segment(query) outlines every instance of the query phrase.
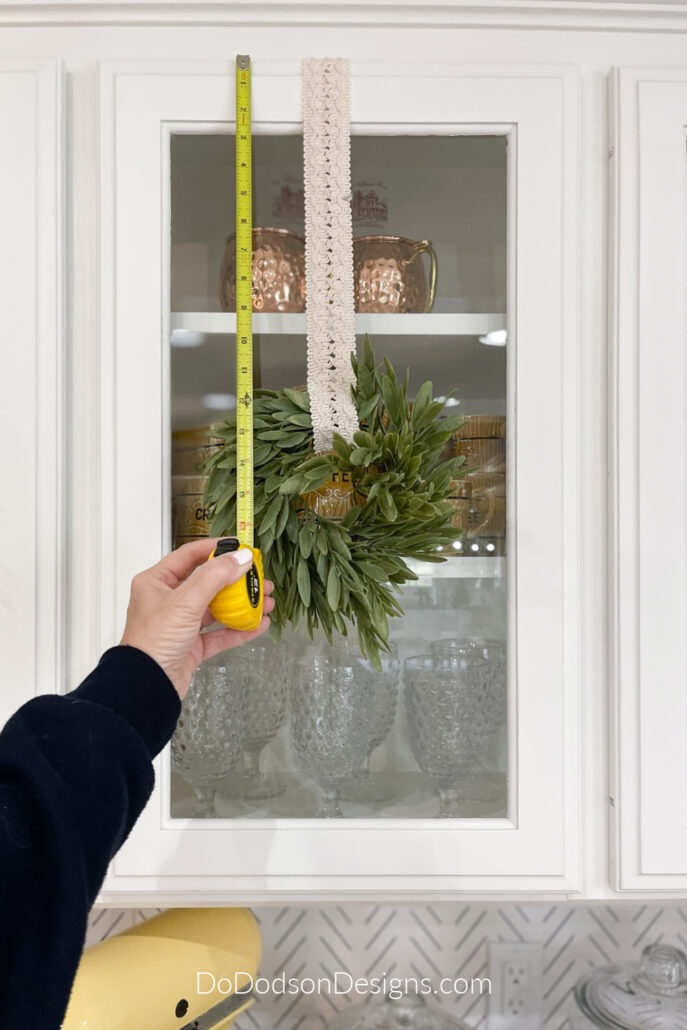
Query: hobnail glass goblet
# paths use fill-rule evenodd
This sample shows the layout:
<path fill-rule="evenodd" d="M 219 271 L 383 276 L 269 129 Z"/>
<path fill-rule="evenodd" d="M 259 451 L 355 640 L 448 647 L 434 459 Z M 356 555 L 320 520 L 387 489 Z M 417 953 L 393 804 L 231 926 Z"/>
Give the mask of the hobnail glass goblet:
<path fill-rule="evenodd" d="M 490 664 L 478 656 L 456 655 L 449 659 L 431 655 L 421 655 L 407 659 L 404 664 L 405 678 L 405 701 L 410 745 L 417 764 L 436 784 L 440 799 L 440 817 L 457 817 L 462 805 L 468 799 L 461 788 L 475 762 L 484 754 L 494 728 L 490 713 L 489 686 Z"/>
<path fill-rule="evenodd" d="M 372 713 L 368 727 L 368 743 L 365 756 L 349 781 L 342 785 L 340 794 L 341 800 L 372 804 L 388 801 L 394 797 L 395 793 L 391 787 L 380 783 L 370 772 L 370 759 L 373 752 L 386 738 L 390 732 L 394 721 L 396 711 L 398 688 L 400 680 L 400 662 L 397 644 L 390 642 L 388 652 L 380 651 L 381 671 L 376 670 L 370 661 L 364 658 L 360 652 L 354 652 L 355 657 L 370 673 L 374 686 L 374 697 Z"/>
<path fill-rule="evenodd" d="M 452 656 L 471 655 L 480 657 L 489 663 L 489 686 L 485 710 L 486 716 L 492 721 L 494 732 L 504 719 L 506 712 L 506 646 L 502 641 L 474 638 L 450 638 L 433 642 L 429 647 L 433 655 L 451 660 Z M 483 801 L 493 801 L 498 799 L 502 792 L 487 783 L 484 776 L 484 757 L 476 759 L 475 766 L 462 784 L 464 800 Z"/>
<path fill-rule="evenodd" d="M 330 655 L 310 651 L 306 656 L 293 662 L 289 694 L 291 742 L 299 767 L 320 787 L 321 803 L 319 818 L 342 817 L 339 805 L 339 786 L 350 777 L 363 761 L 369 741 L 368 728 L 374 705 L 374 685 L 369 670 L 354 658 L 344 657 L 335 652 Z"/>
<path fill-rule="evenodd" d="M 236 779 L 229 792 L 232 796 L 246 800 L 261 800 L 275 797 L 283 793 L 285 787 L 283 781 L 273 773 L 262 773 L 260 766 L 260 757 L 264 748 L 276 735 L 286 719 L 288 698 L 287 655 L 285 646 L 266 637 L 262 637 L 236 649 L 236 674 L 245 681 L 246 693 L 243 752 Z"/>
<path fill-rule="evenodd" d="M 471 655 L 482 658 L 490 664 L 489 703 L 489 713 L 494 722 L 494 729 L 505 715 L 506 707 L 506 646 L 502 641 L 473 638 L 450 638 L 433 642 L 429 647 L 433 656 L 449 659 L 457 655 Z"/>
<path fill-rule="evenodd" d="M 189 690 L 182 704 L 181 713 L 171 743 L 173 767 L 194 790 L 197 801 L 195 814 L 199 817 L 214 815 L 213 801 L 215 789 L 228 774 L 240 755 L 244 737 L 244 719 L 246 695 L 245 678 L 236 675 L 235 667 L 225 652 L 200 665 L 194 672 Z"/>

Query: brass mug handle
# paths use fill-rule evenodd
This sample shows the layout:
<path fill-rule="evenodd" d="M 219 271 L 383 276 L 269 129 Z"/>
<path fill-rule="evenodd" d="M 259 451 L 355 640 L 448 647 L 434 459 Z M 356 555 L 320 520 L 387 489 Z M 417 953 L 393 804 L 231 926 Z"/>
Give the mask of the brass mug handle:
<path fill-rule="evenodd" d="M 425 313 L 430 312 L 434 305 L 436 292 L 438 273 L 438 260 L 431 241 L 427 240 L 421 240 L 414 244 L 412 252 L 410 256 L 405 263 L 406 266 L 414 261 L 415 258 L 426 252 L 430 259 L 430 282 L 428 299 L 424 309 Z"/>

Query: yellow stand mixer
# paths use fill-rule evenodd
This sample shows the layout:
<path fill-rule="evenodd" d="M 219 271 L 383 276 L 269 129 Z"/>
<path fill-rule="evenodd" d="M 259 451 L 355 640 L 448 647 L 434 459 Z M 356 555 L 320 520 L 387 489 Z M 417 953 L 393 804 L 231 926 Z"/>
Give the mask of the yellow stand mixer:
<path fill-rule="evenodd" d="M 194 909 L 172 909 L 85 950 L 77 974 L 62 1030 L 216 1030 L 225 1030 L 239 1014 L 255 1000 L 250 988 L 257 974 L 261 951 L 261 940 L 257 921 L 249 909 L 227 908 L 198 908 Z"/>

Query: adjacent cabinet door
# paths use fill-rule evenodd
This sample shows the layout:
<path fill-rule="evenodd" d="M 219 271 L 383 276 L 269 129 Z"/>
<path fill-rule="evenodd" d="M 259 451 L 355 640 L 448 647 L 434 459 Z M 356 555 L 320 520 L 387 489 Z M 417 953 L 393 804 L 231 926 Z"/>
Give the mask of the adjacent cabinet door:
<path fill-rule="evenodd" d="M 611 428 L 613 507 L 610 528 L 611 575 L 614 631 L 613 705 L 615 744 L 611 793 L 615 820 L 615 885 L 622 890 L 687 890 L 687 366 L 687 71 L 621 69 L 614 77 L 612 97 L 613 125 L 612 155 Z"/>
<path fill-rule="evenodd" d="M 246 662 L 232 653 L 197 674 L 174 743 L 158 760 L 155 795 L 111 868 L 104 898 L 213 899 L 479 891 L 574 892 L 579 889 L 578 588 L 577 94 L 576 72 L 567 68 L 469 68 L 357 64 L 352 60 L 352 194 L 354 235 L 365 252 L 356 320 L 358 342 L 368 332 L 377 354 L 410 374 L 410 392 L 431 377 L 435 395 L 466 414 L 468 428 L 452 442 L 474 473 L 454 491 L 456 536 L 443 564 L 416 564 L 417 580 L 402 591 L 406 615 L 391 627 L 392 653 L 379 674 L 361 659 L 350 636 L 332 657 L 323 642 L 296 631 Z M 186 540 L 207 530 L 202 458 L 219 444 L 211 429 L 234 412 L 232 240 L 234 224 L 234 63 L 103 63 L 100 84 L 101 320 L 100 347 L 100 550 L 93 596 L 101 627 L 93 658 L 121 633 L 131 576 Z M 303 185 L 300 66 L 256 59 L 253 66 L 254 225 L 268 230 L 254 246 L 256 385 L 273 389 L 305 383 L 305 319 L 299 282 L 303 259 Z M 388 268 L 403 269 L 416 243 L 415 279 L 402 304 Z M 656 522 L 679 515 L 664 498 Z M 366 720 L 348 716 L 365 705 Z M 432 290 L 432 248 L 438 273 Z"/>

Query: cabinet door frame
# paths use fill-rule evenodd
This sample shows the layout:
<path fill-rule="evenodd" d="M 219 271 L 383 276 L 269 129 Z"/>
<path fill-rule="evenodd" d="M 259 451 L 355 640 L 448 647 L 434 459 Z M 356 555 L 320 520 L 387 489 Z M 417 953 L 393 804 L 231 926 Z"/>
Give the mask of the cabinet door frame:
<path fill-rule="evenodd" d="M 273 898 L 449 894 L 457 892 L 573 893 L 579 890 L 580 805 L 579 706 L 579 512 L 583 494 L 578 485 L 579 359 L 577 328 L 578 176 L 577 69 L 572 67 L 483 67 L 374 65 L 352 61 L 352 131 L 401 126 L 404 130 L 508 134 L 511 156 L 509 194 L 512 257 L 508 271 L 510 361 L 517 384 L 510 401 L 509 463 L 519 474 L 511 478 L 510 509 L 518 518 L 509 525 L 510 656 L 510 818 L 483 820 L 310 820 L 171 820 L 168 815 L 169 749 L 156 761 L 157 790 L 111 869 L 102 898 L 110 902 L 155 897 L 161 902 Z M 101 242 L 100 381 L 100 553 L 97 572 L 100 634 L 94 654 L 119 638 L 132 574 L 156 560 L 169 545 L 169 445 L 164 397 L 168 387 L 168 314 L 161 299 L 168 295 L 169 134 L 173 131 L 232 131 L 234 68 L 230 62 L 103 62 L 100 71 L 100 238 Z M 295 130 L 300 122 L 300 66 L 295 62 L 254 61 L 253 112 L 255 131 Z M 383 76 L 386 89 L 367 88 Z"/>
<path fill-rule="evenodd" d="M 60 691 L 64 688 L 66 611 L 65 521 L 64 288 L 65 248 L 64 112 L 63 65 L 58 58 L 0 59 L 0 116 L 3 138 L 13 141 L 4 151 L 0 169 L 0 215 L 5 243 L 1 260 L 3 282 L 8 285 L 3 306 L 5 330 L 2 373 L 3 401 L 0 411 L 0 434 L 3 440 L 4 503 L 0 507 L 0 537 L 3 542 L 0 647 L 3 657 L 3 690 L 0 696 L 0 727 L 20 704 L 37 694 Z"/>
<path fill-rule="evenodd" d="M 612 629 L 611 674 L 613 880 L 618 891 L 687 891 L 687 556 L 686 532 L 687 518 L 685 458 L 687 394 L 685 279 L 687 275 L 687 69 L 665 70 L 623 68 L 614 72 L 611 84 L 610 362 L 611 512 L 609 538 Z"/>

